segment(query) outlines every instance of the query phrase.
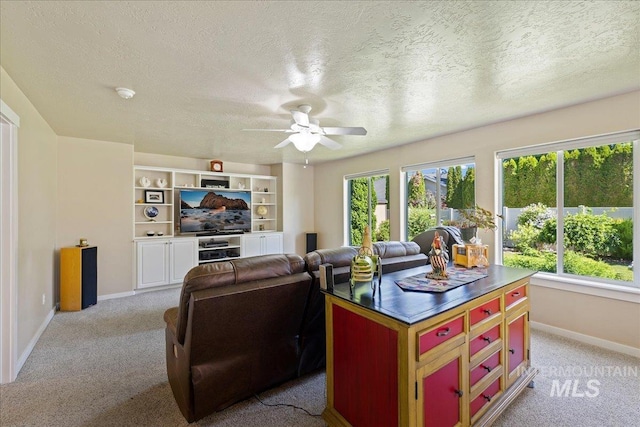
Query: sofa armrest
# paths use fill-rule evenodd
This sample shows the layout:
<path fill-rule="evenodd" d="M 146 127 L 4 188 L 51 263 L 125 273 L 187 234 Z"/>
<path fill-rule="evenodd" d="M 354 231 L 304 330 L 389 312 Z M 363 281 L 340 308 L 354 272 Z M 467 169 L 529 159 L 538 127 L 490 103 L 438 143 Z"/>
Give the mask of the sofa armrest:
<path fill-rule="evenodd" d="M 183 415 L 188 422 L 195 421 L 195 414 L 193 404 L 193 391 L 191 379 L 191 375 L 189 349 L 184 347 L 177 339 L 175 324 L 177 321 L 177 307 L 166 311 L 164 316 L 167 323 L 165 331 L 165 339 L 166 363 L 168 379 L 174 396 L 180 410 Z"/>
<path fill-rule="evenodd" d="M 177 331 L 178 311 L 178 307 L 174 307 L 166 310 L 163 317 L 166 324 L 167 329 L 171 331 L 173 335 L 177 337 Z"/>

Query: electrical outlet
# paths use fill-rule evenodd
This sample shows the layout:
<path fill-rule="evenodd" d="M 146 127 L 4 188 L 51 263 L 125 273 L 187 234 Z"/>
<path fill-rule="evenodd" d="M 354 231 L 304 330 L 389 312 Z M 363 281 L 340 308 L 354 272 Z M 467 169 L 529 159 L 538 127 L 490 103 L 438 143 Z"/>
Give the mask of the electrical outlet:
<path fill-rule="evenodd" d="M 44 305 L 46 300 L 46 297 L 44 293 L 42 295 L 42 305 Z"/>

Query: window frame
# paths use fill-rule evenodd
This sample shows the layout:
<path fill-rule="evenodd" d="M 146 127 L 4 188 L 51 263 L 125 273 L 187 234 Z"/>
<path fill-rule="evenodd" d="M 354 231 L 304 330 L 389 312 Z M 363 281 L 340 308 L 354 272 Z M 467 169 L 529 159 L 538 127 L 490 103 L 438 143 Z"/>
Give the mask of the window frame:
<path fill-rule="evenodd" d="M 403 189 L 400 200 L 402 200 L 401 213 L 401 238 L 406 241 L 408 238 L 409 214 L 408 202 L 407 198 L 409 197 L 408 190 L 408 174 L 411 172 L 420 171 L 426 169 L 443 169 L 451 167 L 473 164 L 474 169 L 477 169 L 475 156 L 469 156 L 467 157 L 457 158 L 407 165 L 401 167 L 401 180 Z M 441 224 L 441 216 L 440 203 L 438 202 L 436 212 L 436 223 Z M 476 187 L 474 184 L 474 198 L 476 204 L 477 202 L 477 194 Z M 438 185 L 436 197 L 438 201 L 441 195 Z"/>
<path fill-rule="evenodd" d="M 361 178 L 372 178 L 381 175 L 387 175 L 390 177 L 390 169 L 379 169 L 381 170 L 376 170 L 358 173 L 354 174 L 344 175 L 343 180 L 343 205 L 346 209 L 343 209 L 343 246 L 351 246 L 351 229 L 350 225 L 351 201 L 349 189 L 350 180 Z M 369 205 L 369 225 L 371 228 L 371 216 L 372 206 Z M 369 194 L 368 199 L 370 205 L 370 192 L 371 190 L 369 186 Z M 390 196 L 387 193 L 387 200 L 390 200 Z M 372 229 L 371 232 L 372 234 L 376 231 Z"/>
<path fill-rule="evenodd" d="M 631 141 L 633 152 L 632 156 L 634 173 L 633 180 L 633 263 L 637 265 L 640 258 L 640 194 L 640 173 L 635 173 L 640 163 L 640 129 L 626 131 L 572 139 L 532 146 L 499 151 L 495 152 L 495 168 L 497 172 L 496 199 L 499 208 L 504 215 L 504 178 L 503 161 L 506 159 L 531 155 L 541 155 L 553 152 L 557 153 L 556 172 L 557 246 L 562 249 L 557 251 L 557 273 L 544 272 L 536 273 L 535 277 L 541 280 L 540 285 L 564 290 L 564 286 L 552 284 L 561 281 L 574 287 L 596 288 L 600 291 L 621 291 L 629 295 L 636 295 L 631 299 L 635 301 L 640 293 L 640 269 L 635 268 L 632 282 L 627 282 L 594 277 L 577 275 L 564 272 L 564 153 L 571 150 L 588 148 Z M 495 255 L 497 263 L 503 264 L 504 224 L 500 223 L 497 235 Z M 625 297 L 615 299 L 630 300 Z M 599 295 L 590 291 L 585 293 Z"/>

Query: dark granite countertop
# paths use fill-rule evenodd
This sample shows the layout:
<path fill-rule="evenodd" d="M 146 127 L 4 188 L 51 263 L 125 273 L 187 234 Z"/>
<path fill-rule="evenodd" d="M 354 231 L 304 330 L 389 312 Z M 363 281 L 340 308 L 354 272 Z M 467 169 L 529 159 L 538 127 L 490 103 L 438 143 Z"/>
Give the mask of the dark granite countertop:
<path fill-rule="evenodd" d="M 351 295 L 349 283 L 336 284 L 333 290 L 324 292 L 355 304 L 366 309 L 374 311 L 406 324 L 411 325 L 435 316 L 480 297 L 495 290 L 532 275 L 535 271 L 508 267 L 497 265 L 492 265 L 487 269 L 488 276 L 471 283 L 457 287 L 441 293 L 427 292 L 406 291 L 396 285 L 393 281 L 430 271 L 431 267 L 426 266 L 403 270 L 383 275 L 382 284 L 373 297 L 373 291 L 369 283 L 357 283 Z"/>

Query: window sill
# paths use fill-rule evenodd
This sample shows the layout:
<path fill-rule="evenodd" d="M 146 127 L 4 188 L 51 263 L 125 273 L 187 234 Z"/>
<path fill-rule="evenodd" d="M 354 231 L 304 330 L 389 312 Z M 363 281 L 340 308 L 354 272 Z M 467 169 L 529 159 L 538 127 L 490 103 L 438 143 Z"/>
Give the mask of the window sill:
<path fill-rule="evenodd" d="M 610 284 L 559 276 L 545 273 L 536 273 L 531 280 L 532 285 L 565 291 L 613 299 L 640 304 L 640 289 L 635 287 Z"/>

